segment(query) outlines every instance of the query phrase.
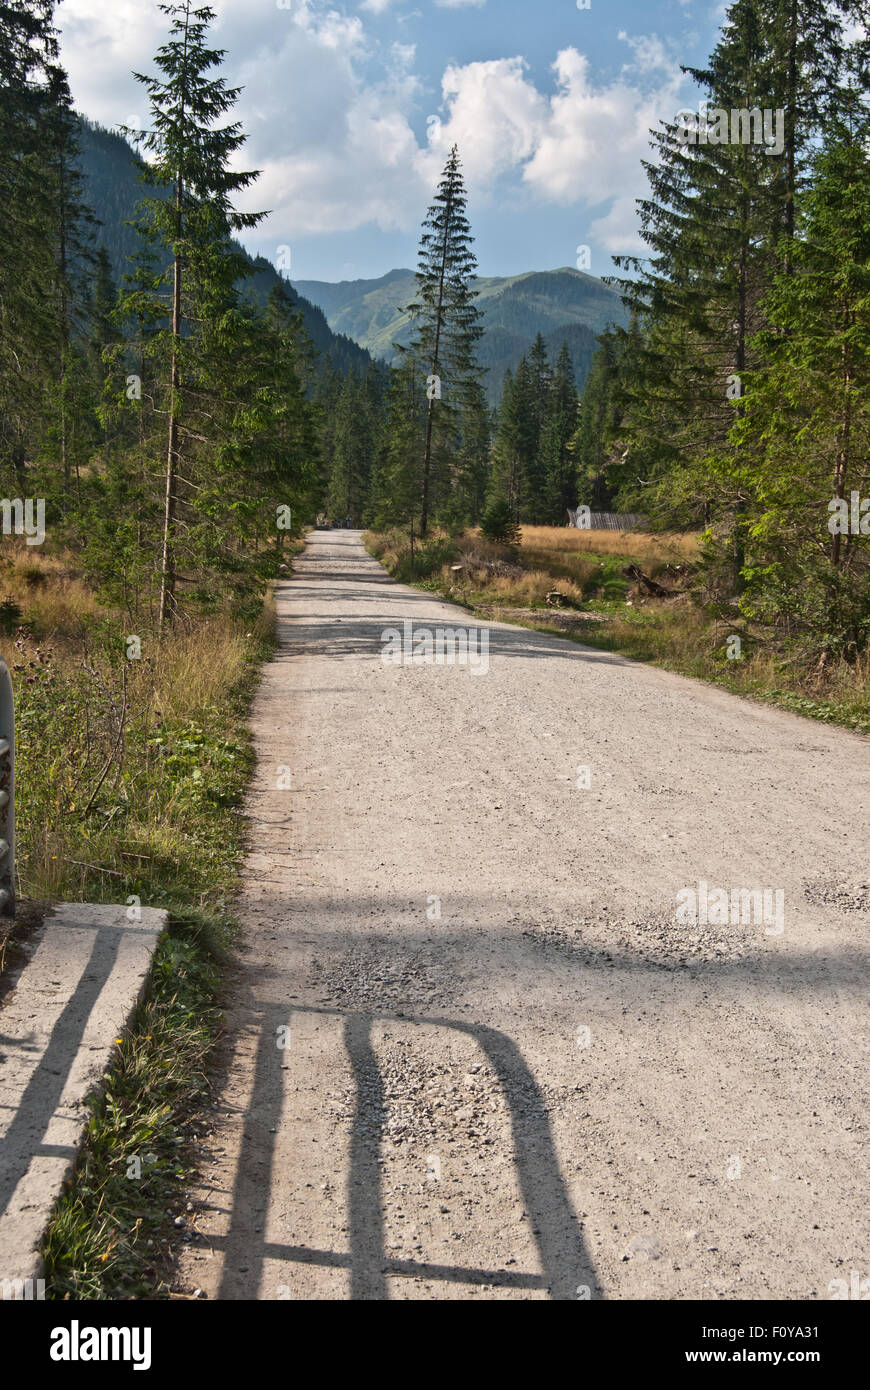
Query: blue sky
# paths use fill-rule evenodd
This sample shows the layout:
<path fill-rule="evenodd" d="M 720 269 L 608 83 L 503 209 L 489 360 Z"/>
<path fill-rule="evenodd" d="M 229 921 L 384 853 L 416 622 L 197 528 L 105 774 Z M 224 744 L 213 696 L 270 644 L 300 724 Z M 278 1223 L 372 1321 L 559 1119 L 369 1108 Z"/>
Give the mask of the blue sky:
<path fill-rule="evenodd" d="M 481 273 L 499 275 L 577 264 L 577 247 L 589 246 L 591 274 L 609 273 L 612 252 L 640 250 L 634 200 L 647 192 L 641 165 L 650 125 L 698 99 L 678 65 L 703 63 L 715 43 L 723 8 L 706 0 L 591 0 L 587 11 L 571 0 L 216 0 L 215 44 L 226 49 L 225 75 L 231 84 L 244 86 L 237 111 L 250 137 L 242 163 L 264 170 L 243 206 L 272 211 L 246 244 L 288 267 L 291 280 L 375 277 L 396 266 L 414 266 L 419 227 L 451 143 L 458 142 L 468 184 L 469 208 Z M 58 11 L 64 57 L 78 109 L 107 125 L 148 123 L 147 103 L 130 70 L 151 71 L 153 54 L 165 35 L 166 19 L 148 0 L 64 0 Z"/>

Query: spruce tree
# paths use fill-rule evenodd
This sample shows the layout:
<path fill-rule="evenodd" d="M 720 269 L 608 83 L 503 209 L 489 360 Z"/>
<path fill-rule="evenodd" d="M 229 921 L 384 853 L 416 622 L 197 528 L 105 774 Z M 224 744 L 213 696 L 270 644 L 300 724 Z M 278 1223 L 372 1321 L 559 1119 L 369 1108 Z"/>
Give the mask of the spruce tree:
<path fill-rule="evenodd" d="M 523 516 L 532 524 L 544 524 L 548 518 L 550 510 L 548 494 L 547 462 L 543 452 L 543 438 L 550 408 L 550 394 L 553 377 L 543 336 L 539 331 L 526 356 L 530 387 L 529 407 L 532 435 L 524 468 L 523 491 Z"/>
<path fill-rule="evenodd" d="M 422 487 L 423 451 L 421 447 L 427 420 L 425 382 L 425 372 L 421 372 L 420 364 L 412 354 L 406 354 L 392 370 L 387 398 L 387 414 L 382 468 L 379 483 L 379 498 L 375 521 L 380 526 L 407 524 L 418 535 Z"/>
<path fill-rule="evenodd" d="M 543 425 L 539 450 L 544 472 L 546 489 L 546 519 L 549 524 L 564 524 L 567 510 L 577 505 L 576 465 L 570 446 L 577 427 L 578 401 L 572 359 L 567 343 L 563 343 L 555 368 L 547 399 L 546 417 Z"/>
<path fill-rule="evenodd" d="M 697 142 L 688 144 L 678 122 L 666 122 L 652 136 L 657 159 L 646 164 L 652 196 L 640 203 L 642 233 L 652 252 L 648 261 L 619 257 L 616 263 L 634 274 L 619 282 L 626 302 L 640 320 L 644 335 L 642 349 L 633 353 L 632 372 L 619 374 L 621 428 L 650 512 L 671 524 L 709 524 L 722 540 L 722 561 L 732 589 L 740 590 L 753 503 L 751 479 L 705 463 L 714 452 L 721 461 L 734 419 L 742 413 L 741 398 L 747 376 L 758 364 L 752 345 L 763 326 L 762 301 L 781 262 L 788 263 L 803 169 L 823 107 L 823 74 L 835 72 L 840 60 L 839 26 L 821 0 L 735 0 L 728 11 L 720 39 L 705 69 L 687 69 L 705 91 L 709 113 L 698 121 Z M 761 145 L 726 139 L 738 111 L 785 108 L 783 150 L 770 153 Z"/>
<path fill-rule="evenodd" d="M 28 492 L 27 465 L 32 462 L 46 422 L 45 396 L 53 389 L 57 339 L 56 303 L 51 292 L 56 272 L 55 208 L 43 132 L 46 97 L 51 69 L 58 55 L 51 0 L 8 0 L 0 9 L 0 199 L 4 212 L 4 233 L 0 246 L 0 468 L 15 475 L 13 487 L 23 495 Z"/>
<path fill-rule="evenodd" d="M 734 424 L 733 450 L 717 462 L 730 473 L 737 473 L 757 496 L 744 608 L 749 615 L 788 624 L 809 637 L 820 655 L 853 657 L 867 647 L 870 634 L 870 519 L 852 515 L 852 495 L 865 500 L 870 492 L 870 259 L 870 111 L 855 87 L 841 91 L 824 146 L 814 161 L 812 185 L 804 198 L 804 217 L 764 306 L 770 324 L 757 341 L 765 366 L 749 379 L 742 418 Z"/>
<path fill-rule="evenodd" d="M 46 155 L 51 202 L 55 263 L 52 283 L 56 342 L 55 357 L 54 426 L 49 436 L 56 444 L 63 480 L 65 499 L 69 497 L 71 474 L 75 470 L 77 499 L 80 506 L 80 464 L 85 463 L 93 432 L 84 425 L 92 422 L 91 404 L 87 399 L 87 366 L 83 340 L 89 314 L 89 278 L 94 263 L 93 240 L 94 215 L 84 202 L 84 180 L 79 165 L 78 120 L 74 112 L 66 74 L 56 63 L 49 68 L 40 121 Z"/>
<path fill-rule="evenodd" d="M 519 363 L 515 374 L 506 373 L 502 400 L 498 412 L 489 501 L 506 499 L 516 522 L 525 514 L 527 479 L 532 468 L 538 441 L 538 404 L 535 399 L 533 377 L 525 355 Z"/>
<path fill-rule="evenodd" d="M 479 374 L 475 349 L 482 332 L 472 284 L 476 270 L 458 149 L 453 146 L 435 196 L 423 224 L 417 272 L 417 298 L 409 307 L 413 323 L 412 355 L 427 368 L 427 404 L 421 480 L 420 535 L 425 536 L 430 520 L 433 471 L 440 472 L 436 501 L 443 501 L 451 485 L 450 469 L 457 442 L 455 417 L 464 385 Z"/>
<path fill-rule="evenodd" d="M 157 195 L 144 200 L 149 227 L 171 252 L 168 330 L 160 338 L 165 355 L 167 428 L 159 622 L 163 628 L 175 608 L 177 488 L 186 439 L 196 432 L 196 410 L 204 401 L 196 379 L 206 356 L 228 351 L 228 341 L 218 342 L 225 315 L 235 306 L 235 282 L 251 272 L 246 258 L 230 243 L 231 232 L 255 226 L 265 214 L 237 212 L 232 205 L 232 196 L 248 187 L 258 175 L 253 171 L 236 171 L 231 161 L 246 140 L 239 123 L 215 125 L 235 104 L 239 91 L 211 73 L 222 61 L 225 52 L 207 46 L 208 29 L 215 17 L 210 7 L 194 8 L 189 1 L 159 6 L 170 21 L 170 37 L 155 56 L 159 76 L 135 75 L 148 92 L 153 128 L 144 132 L 130 132 L 150 157 L 142 176 L 158 190 L 172 189 L 170 198 Z"/>

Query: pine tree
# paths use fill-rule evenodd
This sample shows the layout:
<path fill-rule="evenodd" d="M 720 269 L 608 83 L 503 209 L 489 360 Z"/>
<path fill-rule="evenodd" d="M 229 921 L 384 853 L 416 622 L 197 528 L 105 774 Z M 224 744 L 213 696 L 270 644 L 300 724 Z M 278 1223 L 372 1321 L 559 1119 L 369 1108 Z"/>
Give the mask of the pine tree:
<path fill-rule="evenodd" d="M 751 345 L 763 326 L 762 302 L 783 254 L 781 235 L 792 231 L 802 165 L 820 108 L 820 73 L 838 62 L 837 22 L 827 23 L 820 0 L 782 0 L 773 7 L 758 0 L 737 0 L 728 10 L 720 39 L 706 69 L 687 69 L 708 93 L 708 115 L 698 121 L 697 144 L 687 144 L 677 122 L 664 124 L 652 137 L 658 160 L 646 164 L 653 196 L 641 203 L 642 234 L 653 252 L 648 265 L 634 258 L 617 258 L 617 264 L 638 274 L 620 282 L 625 300 L 644 326 L 644 345 L 633 357 L 631 374 L 620 374 L 622 432 L 636 468 L 643 459 L 649 510 L 667 515 L 671 524 L 713 524 L 727 547 L 731 587 L 740 588 L 753 501 L 750 480 L 705 465 L 712 452 L 721 458 L 735 415 L 739 418 L 744 380 L 757 364 Z M 726 138 L 739 110 L 774 109 L 790 94 L 795 108 L 785 111 L 785 137 L 781 153 Z M 813 33 L 820 48 L 795 40 L 796 27 Z"/>
<path fill-rule="evenodd" d="M 575 463 L 578 502 L 598 511 L 611 510 L 645 511 L 648 505 L 646 481 L 653 469 L 642 444 L 635 442 L 629 450 L 624 439 L 622 405 L 628 394 L 626 383 L 630 383 L 637 369 L 637 363 L 646 348 L 636 316 L 632 317 L 628 328 L 610 330 L 602 334 L 582 394 L 576 428 L 569 447 Z"/>
<path fill-rule="evenodd" d="M 461 393 L 459 411 L 459 441 L 455 463 L 453 492 L 450 502 L 443 512 L 445 522 L 455 530 L 477 524 L 485 507 L 490 474 L 491 421 L 484 388 L 481 382 L 475 377 L 467 380 Z"/>
<path fill-rule="evenodd" d="M 464 383 L 478 375 L 475 346 L 482 333 L 472 285 L 476 268 L 458 150 L 453 146 L 434 199 L 423 224 L 417 274 L 417 298 L 410 308 L 414 332 L 410 351 L 420 364 L 428 366 L 426 423 L 421 484 L 420 534 L 425 537 L 430 519 L 433 473 L 439 473 L 436 503 L 445 500 L 451 481 L 449 470 L 456 447 L 455 415 Z"/>
<path fill-rule="evenodd" d="M 342 522 L 349 515 L 353 524 L 358 525 L 367 506 L 373 458 L 377 451 L 376 420 L 365 382 L 356 371 L 351 371 L 344 380 L 339 394 L 334 425 L 334 450 L 327 502 L 328 512 Z"/>
<path fill-rule="evenodd" d="M 523 517 L 532 524 L 545 524 L 550 511 L 548 493 L 547 462 L 543 452 L 543 438 L 550 408 L 550 394 L 553 377 L 543 336 L 539 331 L 526 357 L 529 376 L 529 411 L 532 435 L 524 468 L 523 489 Z"/>
<path fill-rule="evenodd" d="M 771 105 L 786 110 L 785 145 L 782 173 L 782 204 L 784 240 L 779 244 L 786 272 L 790 269 L 792 244 L 796 228 L 798 203 L 808 164 L 812 156 L 814 133 L 826 124 L 846 57 L 843 20 L 859 19 L 861 6 L 849 0 L 833 5 L 826 0 L 777 0 L 774 5 L 765 7 L 766 30 L 771 51 Z"/>
<path fill-rule="evenodd" d="M 546 521 L 550 524 L 564 524 L 567 510 L 577 505 L 576 465 L 570 446 L 576 430 L 578 414 L 578 399 L 571 355 L 566 342 L 562 344 L 548 395 L 546 418 L 543 425 L 539 450 L 544 472 L 546 488 Z"/>
<path fill-rule="evenodd" d="M 14 473 L 15 487 L 23 496 L 28 492 L 27 465 L 32 462 L 45 424 L 45 394 L 52 389 L 57 339 L 56 306 L 49 289 L 55 282 L 55 225 L 52 186 L 42 128 L 49 77 L 58 52 L 51 0 L 8 0 L 0 9 L 0 198 L 4 211 L 4 233 L 0 247 L 0 467 Z"/>
<path fill-rule="evenodd" d="M 748 614 L 791 624 L 811 636 L 819 654 L 853 657 L 870 642 L 870 516 L 853 530 L 852 494 L 865 499 L 870 491 L 870 269 L 870 112 L 855 87 L 841 91 L 824 147 L 817 156 L 803 219 L 765 304 L 769 325 L 758 340 L 765 367 L 749 379 L 742 418 L 734 426 L 733 453 L 726 454 L 720 466 L 750 476 L 759 511 L 751 528 L 752 555 L 747 569 L 748 591 L 743 607 Z"/>
<path fill-rule="evenodd" d="M 490 501 L 502 499 L 508 502 L 515 520 L 519 521 L 524 512 L 526 481 L 532 465 L 537 444 L 537 430 L 538 408 L 534 396 L 533 378 L 525 355 L 519 363 L 515 374 L 506 373 L 503 395 L 498 414 L 490 492 Z"/>
<path fill-rule="evenodd" d="M 153 196 L 144 201 L 151 230 L 172 249 L 170 326 L 162 337 L 167 361 L 167 432 L 159 623 L 163 628 L 175 608 L 177 487 L 186 434 L 193 432 L 183 413 L 197 404 L 196 370 L 206 352 L 226 351 L 228 342 L 218 343 L 225 314 L 235 306 L 235 282 L 251 272 L 246 258 L 230 244 L 231 232 L 255 226 L 264 214 L 235 212 L 231 196 L 247 188 L 258 175 L 253 171 L 235 171 L 231 161 L 246 140 L 238 122 L 218 127 L 214 124 L 234 106 L 240 89 L 229 88 L 223 78 L 209 75 L 222 62 L 224 51 L 207 47 L 206 36 L 215 14 L 208 6 L 196 9 L 189 1 L 159 6 L 170 20 L 170 38 L 155 55 L 159 76 L 135 75 L 144 86 L 150 99 L 153 129 L 131 133 L 151 157 L 142 176 L 157 189 L 172 188 L 172 198 Z"/>
<path fill-rule="evenodd" d="M 115 319 L 118 303 L 118 290 L 113 277 L 110 260 L 105 245 L 100 242 L 94 257 L 93 286 L 90 298 L 89 329 L 89 341 L 91 352 L 102 365 L 104 351 L 118 342 L 120 335 Z"/>
<path fill-rule="evenodd" d="M 419 519 L 422 494 L 423 441 L 427 422 L 425 380 L 415 356 L 407 353 L 392 370 L 387 398 L 387 416 L 377 512 L 373 520 L 380 526 L 407 524 L 419 534 Z"/>

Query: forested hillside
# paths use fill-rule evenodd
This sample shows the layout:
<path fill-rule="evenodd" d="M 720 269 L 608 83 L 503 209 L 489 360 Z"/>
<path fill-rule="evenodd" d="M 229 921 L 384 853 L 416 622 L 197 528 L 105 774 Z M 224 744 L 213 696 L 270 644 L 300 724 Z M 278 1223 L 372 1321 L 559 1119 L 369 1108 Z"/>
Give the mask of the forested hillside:
<path fill-rule="evenodd" d="M 523 354 L 540 332 L 551 355 L 556 356 L 564 341 L 569 344 L 576 381 L 582 386 L 590 365 L 598 334 L 609 326 L 626 324 L 626 313 L 620 297 L 600 280 L 568 267 L 549 272 L 529 272 L 511 277 L 475 277 L 473 287 L 481 312 L 482 336 L 477 347 L 477 359 L 484 371 L 488 401 L 494 405 L 499 401 L 506 370 L 515 371 Z M 415 277 L 412 271 L 392 270 L 378 280 L 345 281 L 335 284 L 319 281 L 297 281 L 297 290 L 323 309 L 332 328 L 352 338 L 390 364 L 411 341 L 413 322 L 407 308 L 415 296 Z"/>
<path fill-rule="evenodd" d="M 79 163 L 83 177 L 82 196 L 99 221 L 94 237 L 106 247 L 113 276 L 116 282 L 127 272 L 129 259 L 136 254 L 139 238 L 133 223 L 143 190 L 140 178 L 140 163 L 134 150 L 122 134 L 108 130 L 81 117 L 79 127 Z M 248 257 L 255 272 L 245 279 L 241 294 L 265 305 L 271 290 L 280 285 L 289 302 L 298 310 L 306 333 L 319 354 L 342 373 L 352 367 L 363 371 L 370 361 L 369 353 L 341 332 L 332 332 L 321 309 L 296 292 L 265 257 Z"/>

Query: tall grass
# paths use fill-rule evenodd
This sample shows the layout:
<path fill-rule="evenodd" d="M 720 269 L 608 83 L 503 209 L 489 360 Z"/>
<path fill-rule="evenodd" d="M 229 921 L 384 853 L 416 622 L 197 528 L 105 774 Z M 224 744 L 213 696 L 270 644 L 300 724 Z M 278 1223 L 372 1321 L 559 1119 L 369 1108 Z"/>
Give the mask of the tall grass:
<path fill-rule="evenodd" d="M 597 529 L 581 530 L 568 527 L 540 527 L 522 526 L 522 547 L 524 551 L 566 554 L 589 552 L 598 555 L 622 556 L 636 561 L 642 568 L 692 562 L 698 559 L 700 544 L 698 536 L 678 533 L 655 534 L 631 531 L 617 531 Z"/>
<path fill-rule="evenodd" d="M 167 909 L 170 924 L 155 953 L 147 994 L 100 1090 L 94 1097 L 75 1176 L 57 1206 L 43 1246 L 51 1297 L 148 1297 L 166 1293 L 169 1255 L 191 1165 L 190 1130 L 208 1090 L 208 1057 L 219 1027 L 220 962 L 234 930 L 228 908 L 244 846 L 244 823 L 238 811 L 253 760 L 246 715 L 259 664 L 272 648 L 273 610 L 267 603 L 259 620 L 247 630 L 225 612 L 178 626 L 160 641 L 154 633 L 130 634 L 118 613 L 102 608 L 64 559 L 16 554 L 0 568 L 0 648 L 12 671 L 16 703 L 17 889 L 21 899 L 129 901 Z M 128 1165 L 134 1156 L 149 1155 L 140 1178 L 130 1179 Z M 128 637 L 141 637 L 141 656 L 128 656 Z"/>

